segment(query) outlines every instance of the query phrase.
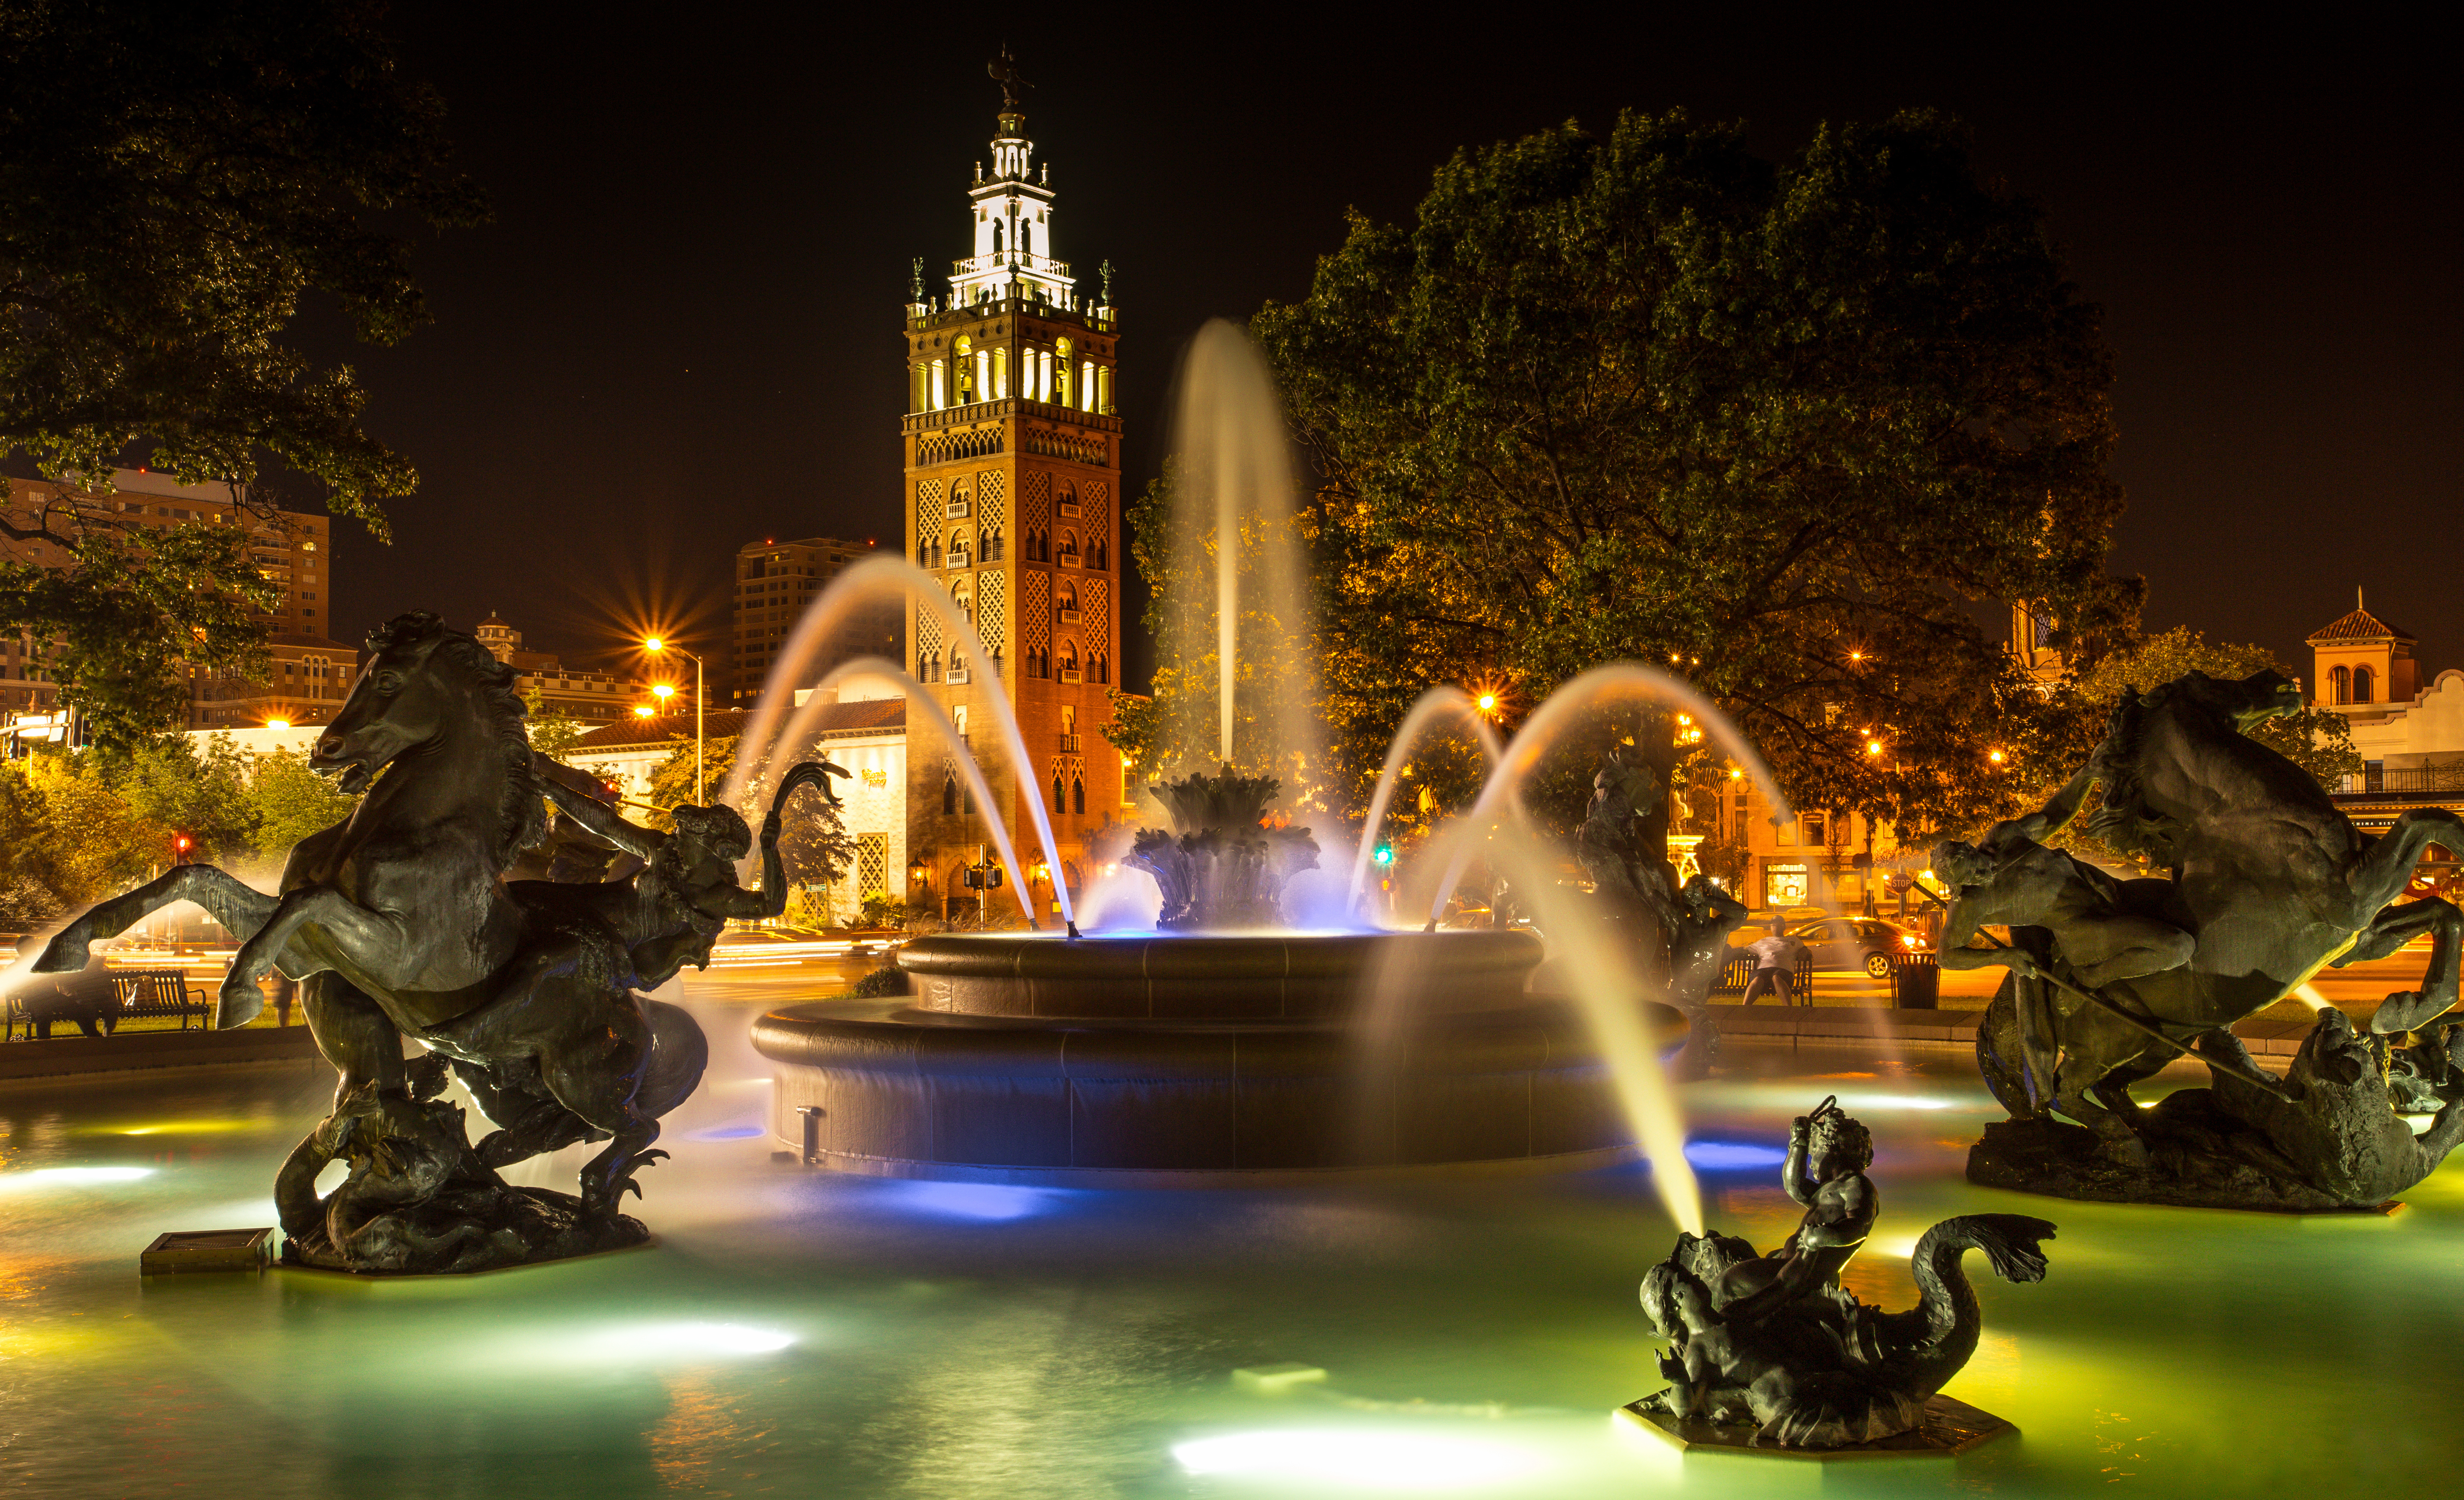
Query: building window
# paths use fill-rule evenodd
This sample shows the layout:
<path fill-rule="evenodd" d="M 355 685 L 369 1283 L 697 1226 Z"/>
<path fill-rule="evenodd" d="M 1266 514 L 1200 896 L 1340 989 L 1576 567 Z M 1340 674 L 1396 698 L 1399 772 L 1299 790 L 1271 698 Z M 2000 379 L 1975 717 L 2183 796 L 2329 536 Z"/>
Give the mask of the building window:
<path fill-rule="evenodd" d="M 2352 701 L 2357 704 L 2367 704 L 2374 701 L 2374 682 L 2372 670 L 2365 665 L 2352 669 Z"/>
<path fill-rule="evenodd" d="M 1083 778 L 1072 778 L 1072 789 L 1074 811 L 1079 814 L 1086 812 L 1086 795 Z"/>
<path fill-rule="evenodd" d="M 2329 671 L 2330 702 L 2343 705 L 2351 701 L 2351 673 L 2345 666 L 2338 665 Z"/>
<path fill-rule="evenodd" d="M 957 783 L 954 772 L 945 772 L 945 780 L 942 796 L 942 812 L 945 816 L 957 814 L 958 805 L 958 791 Z"/>
<path fill-rule="evenodd" d="M 860 899 L 887 898 L 889 894 L 889 834 L 883 832 L 858 834 L 857 839 L 857 892 Z"/>
<path fill-rule="evenodd" d="M 1053 812 L 1057 815 L 1066 813 L 1067 809 L 1063 780 L 1057 772 L 1052 781 L 1052 803 Z"/>

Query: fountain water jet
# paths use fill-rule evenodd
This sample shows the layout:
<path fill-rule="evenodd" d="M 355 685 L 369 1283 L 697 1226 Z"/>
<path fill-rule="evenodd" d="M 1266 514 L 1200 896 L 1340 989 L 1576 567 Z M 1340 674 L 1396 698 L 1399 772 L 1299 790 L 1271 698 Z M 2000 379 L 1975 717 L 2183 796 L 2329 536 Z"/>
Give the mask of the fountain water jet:
<path fill-rule="evenodd" d="M 989 825 L 990 841 L 1011 874 L 1012 888 L 1029 928 L 1039 927 L 1023 869 L 1016 856 L 1010 833 L 980 768 L 949 715 L 904 668 L 884 658 L 869 655 L 852 658 L 836 666 L 814 685 L 812 697 L 799 707 L 775 743 L 775 755 L 788 758 L 800 753 L 814 722 L 831 703 L 821 695 L 850 678 L 871 676 L 884 678 L 901 685 L 911 711 L 918 708 L 952 752 L 957 771 Z"/>
<path fill-rule="evenodd" d="M 1178 579 L 1194 582 L 1214 574 L 1212 630 L 1196 587 L 1181 609 L 1167 616 L 1158 656 L 1196 682 L 1212 641 L 1218 703 L 1215 763 L 1237 764 L 1276 776 L 1306 799 L 1301 777 L 1324 777 L 1323 729 L 1314 713 L 1314 693 L 1290 691 L 1290 678 L 1309 658 L 1311 633 L 1308 579 L 1292 526 L 1295 486 L 1282 409 L 1264 362 L 1238 326 L 1219 318 L 1201 328 L 1183 364 L 1174 443 L 1175 567 Z M 1236 751 L 1244 588 L 1254 535 L 1255 562 L 1248 607 L 1259 625 L 1249 632 L 1257 716 L 1263 728 L 1246 758 Z"/>
<path fill-rule="evenodd" d="M 860 597 L 890 590 L 913 599 L 934 614 L 955 642 L 975 642 L 968 653 L 990 659 L 992 653 L 982 650 L 972 623 L 953 606 L 947 592 L 933 577 L 902 556 L 876 554 L 850 565 L 818 596 L 800 618 L 764 684 L 719 798 L 732 806 L 768 749 L 784 702 L 791 701 L 794 680 L 816 648 Z M 986 702 L 1022 793 L 1039 780 L 1014 713 L 1004 694 L 987 694 Z M 1041 795 L 1023 795 L 1049 868 L 1056 871 L 1064 868 L 1059 849 Z M 1075 917 L 1066 881 L 1054 880 L 1053 891 L 1066 925 L 1075 933 Z"/>
<path fill-rule="evenodd" d="M 1353 913 L 1359 909 L 1371 858 L 1407 755 L 1427 732 L 1431 722 L 1445 714 L 1470 723 L 1487 766 L 1493 774 L 1504 754 L 1502 740 L 1467 693 L 1449 684 L 1429 690 L 1414 702 L 1391 744 L 1370 804 L 1353 864 L 1345 910 Z"/>

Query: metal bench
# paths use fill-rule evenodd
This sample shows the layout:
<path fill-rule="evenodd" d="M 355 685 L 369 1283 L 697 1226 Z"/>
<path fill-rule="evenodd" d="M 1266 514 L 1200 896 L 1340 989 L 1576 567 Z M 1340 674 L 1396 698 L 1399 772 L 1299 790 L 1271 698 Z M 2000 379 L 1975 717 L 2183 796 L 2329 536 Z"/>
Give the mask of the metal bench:
<path fill-rule="evenodd" d="M 205 989 L 188 983 L 182 970 L 110 969 L 98 964 L 75 975 L 35 977 L 20 983 L 8 1001 L 8 1029 L 23 1020 L 30 1039 L 49 1039 L 54 1023 L 71 1021 L 89 1038 L 109 1035 L 122 1018 L 177 1015 L 185 1031 L 193 1013 L 202 1026 L 209 1021 L 211 1004 Z"/>
<path fill-rule="evenodd" d="M 1752 956 L 1740 948 L 1724 961 L 1720 975 L 1712 987 L 1712 993 L 1740 996 L 1749 987 L 1756 967 Z M 1814 964 L 1809 954 L 1800 958 L 1792 975 L 1793 1004 L 1810 1006 L 1814 991 Z"/>

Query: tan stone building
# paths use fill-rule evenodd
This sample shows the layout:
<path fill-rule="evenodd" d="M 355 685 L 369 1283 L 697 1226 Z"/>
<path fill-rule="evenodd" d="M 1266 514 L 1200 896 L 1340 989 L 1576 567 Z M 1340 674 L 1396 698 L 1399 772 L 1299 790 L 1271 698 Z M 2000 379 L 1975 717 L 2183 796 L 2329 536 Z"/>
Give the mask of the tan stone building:
<path fill-rule="evenodd" d="M 98 501 L 129 525 L 160 530 L 191 525 L 244 525 L 250 559 L 281 591 L 277 605 L 254 617 L 270 629 L 268 675 L 260 680 L 220 676 L 192 668 L 188 729 L 233 729 L 279 723 L 325 723 L 341 705 L 356 675 L 358 649 L 330 637 L 334 556 L 326 515 L 284 512 L 269 519 L 239 508 L 231 484 L 187 485 L 142 469 L 114 470 L 114 494 Z M 43 669 L 46 644 L 21 638 L 0 643 L 0 713 L 48 713 L 55 706 L 56 691 Z M 44 503 L 71 491 L 66 486 L 44 480 L 10 479 L 7 487 L 9 511 L 21 523 L 30 521 Z M 67 557 L 48 542 L 0 542 L 7 555 L 44 565 L 61 565 Z"/>
<path fill-rule="evenodd" d="M 730 698 L 734 707 L 749 707 L 759 698 L 767 678 L 812 599 L 849 565 L 876 550 L 873 540 L 861 542 L 820 537 L 783 541 L 768 539 L 740 547 L 736 559 Z M 818 644 L 806 682 L 834 665 L 859 656 L 873 655 L 896 663 L 905 657 L 900 629 L 903 611 L 897 604 L 861 602 Z"/>
<path fill-rule="evenodd" d="M 473 635 L 498 661 L 514 668 L 517 674 L 516 688 L 527 702 L 536 693 L 541 712 L 595 723 L 606 723 L 631 716 L 637 707 L 666 708 L 653 700 L 647 681 L 598 670 L 568 667 L 554 653 L 523 650 L 521 633 L 494 611 L 474 629 Z M 691 685 L 687 682 L 677 699 L 689 709 Z"/>
<path fill-rule="evenodd" d="M 947 300 L 926 297 L 920 272 L 905 325 L 911 410 L 903 420 L 908 555 L 935 576 L 958 625 L 939 610 L 918 607 L 907 629 L 910 669 L 951 717 L 987 779 L 1024 861 L 1034 863 L 1032 798 L 1052 819 L 1064 867 L 1037 883 L 1037 910 L 1050 911 L 1050 879 L 1085 884 L 1087 834 L 1122 807 L 1122 758 L 1101 736 L 1119 658 L 1121 427 L 1112 406 L 1117 322 L 1108 298 L 1083 298 L 1066 262 L 1056 258 L 1049 169 L 1035 170 L 1023 114 L 1001 114 L 988 175 L 980 166 L 968 193 L 972 254 L 953 265 Z M 909 760 L 912 837 L 933 895 L 946 899 L 986 835 L 951 757 L 919 733 Z M 988 707 L 997 695 L 1014 709 L 1032 766 L 1026 778 L 1013 775 Z"/>

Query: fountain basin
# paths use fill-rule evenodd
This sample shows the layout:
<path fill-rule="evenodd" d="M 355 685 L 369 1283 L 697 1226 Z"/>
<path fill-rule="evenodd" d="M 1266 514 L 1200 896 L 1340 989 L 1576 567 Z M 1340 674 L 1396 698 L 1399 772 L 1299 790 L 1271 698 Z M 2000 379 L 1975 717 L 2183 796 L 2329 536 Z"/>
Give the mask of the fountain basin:
<path fill-rule="evenodd" d="M 839 1003 L 779 1007 L 754 1024 L 752 1043 L 773 1065 L 772 1129 L 782 1140 L 803 1148 L 806 1106 L 820 1110 L 811 1139 L 817 1165 L 864 1174 L 1069 1185 L 1242 1186 L 1366 1176 L 1574 1171 L 1630 1158 L 1637 1153 L 1607 1068 L 1573 1009 L 1555 1000 L 1525 998 L 1511 1006 L 1429 1017 L 1383 1050 L 1374 1072 L 1353 1027 L 1301 1020 L 1163 1022 L 953 1014 L 889 1004 L 867 1014 Z M 1686 1023 L 1677 1010 L 1653 1004 L 1652 1033 L 1662 1049 L 1682 1043 Z"/>
<path fill-rule="evenodd" d="M 1171 1020 L 1312 1020 L 1347 1016 L 1392 964 L 1419 1015 L 1491 1010 L 1523 1004 L 1527 981 L 1543 958 L 1543 944 L 1529 931 L 1508 929 L 1419 933 L 1280 933 L 1112 937 L 1067 939 L 1046 935 L 937 935 L 910 941 L 897 956 L 921 1010 L 969 1015 Z"/>

